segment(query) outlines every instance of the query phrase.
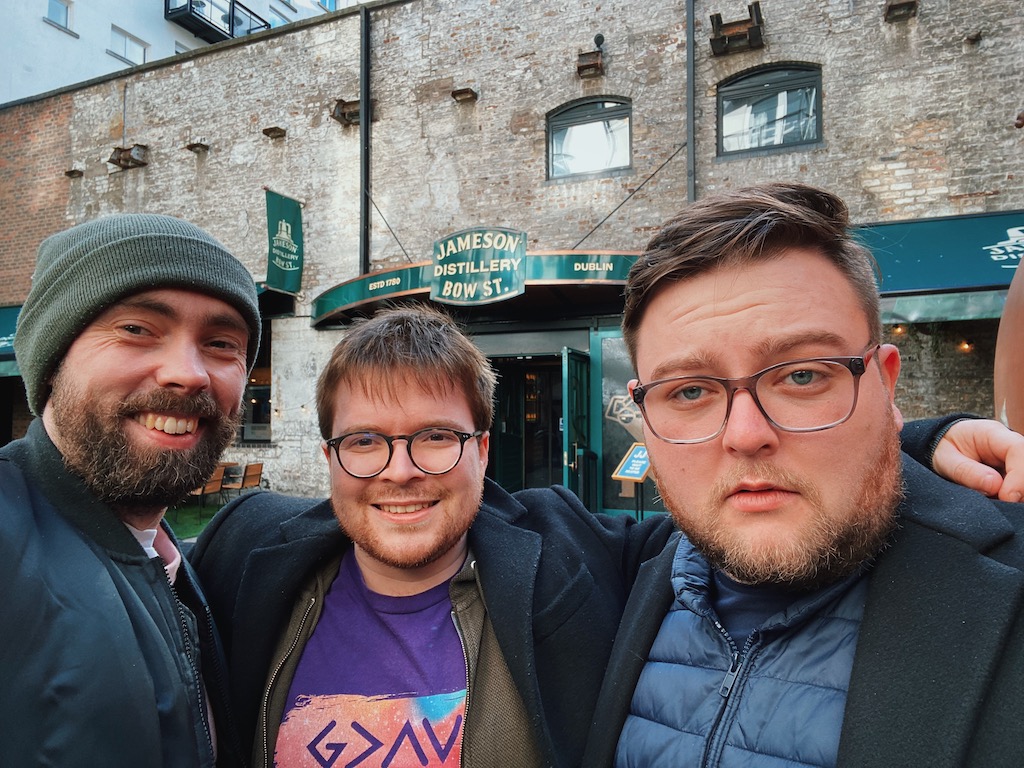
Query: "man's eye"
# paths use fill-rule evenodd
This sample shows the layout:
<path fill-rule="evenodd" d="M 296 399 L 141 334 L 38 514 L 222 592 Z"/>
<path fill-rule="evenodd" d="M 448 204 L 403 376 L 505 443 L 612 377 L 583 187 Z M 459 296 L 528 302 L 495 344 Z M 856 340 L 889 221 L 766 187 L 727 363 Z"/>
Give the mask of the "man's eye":
<path fill-rule="evenodd" d="M 220 349 L 231 350 L 241 350 L 241 346 L 236 342 L 228 340 L 215 340 L 210 342 L 210 346 Z"/>
<path fill-rule="evenodd" d="M 130 324 L 126 324 L 121 326 L 123 330 L 129 334 L 134 335 L 142 335 L 147 333 L 146 329 L 141 326 Z"/>

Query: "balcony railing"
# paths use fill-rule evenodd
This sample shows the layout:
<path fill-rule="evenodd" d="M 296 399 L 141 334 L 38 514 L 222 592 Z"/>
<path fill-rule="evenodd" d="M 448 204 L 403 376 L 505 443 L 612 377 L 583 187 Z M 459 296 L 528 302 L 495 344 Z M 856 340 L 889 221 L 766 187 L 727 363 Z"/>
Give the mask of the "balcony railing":
<path fill-rule="evenodd" d="M 270 24 L 241 3 L 234 0 L 165 0 L 165 18 L 181 26 L 200 38 L 211 43 L 233 38 L 242 37 L 270 28 Z"/>

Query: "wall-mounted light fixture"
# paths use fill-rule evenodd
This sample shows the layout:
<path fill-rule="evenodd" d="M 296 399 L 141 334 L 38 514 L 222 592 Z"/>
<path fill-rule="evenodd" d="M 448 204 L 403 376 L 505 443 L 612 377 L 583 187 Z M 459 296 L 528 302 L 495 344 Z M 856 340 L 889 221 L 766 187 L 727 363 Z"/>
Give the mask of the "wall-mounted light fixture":
<path fill-rule="evenodd" d="M 957 350 L 962 353 L 968 354 L 974 351 L 975 347 L 974 343 L 969 340 L 965 339 L 960 341 L 957 345 Z"/>
<path fill-rule="evenodd" d="M 458 103 L 469 103 L 477 101 L 479 97 L 478 92 L 472 88 L 467 87 L 451 90 L 451 97 Z"/>
<path fill-rule="evenodd" d="M 886 22 L 894 23 L 906 20 L 917 15 L 918 7 L 918 0 L 886 0 L 883 15 Z"/>
<path fill-rule="evenodd" d="M 721 14 L 717 13 L 711 15 L 712 35 L 710 39 L 710 44 L 713 55 L 718 56 L 764 47 L 763 36 L 764 21 L 759 2 L 754 2 L 748 5 L 748 18 L 729 22 L 723 22 Z"/>
<path fill-rule="evenodd" d="M 584 79 L 604 76 L 603 51 L 604 35 L 599 33 L 594 37 L 595 50 L 578 53 L 577 73 L 580 78 Z"/>
<path fill-rule="evenodd" d="M 71 168 L 65 171 L 64 175 L 69 178 L 81 178 L 84 174 L 84 170 L 79 163 L 74 163 Z"/>
<path fill-rule="evenodd" d="M 147 145 L 136 144 L 130 147 L 115 147 L 110 157 L 107 162 L 123 169 L 127 169 L 144 166 L 148 164 L 146 157 Z"/>
<path fill-rule="evenodd" d="M 262 133 L 272 139 L 277 139 L 285 137 L 287 132 L 285 128 L 277 126 L 273 126 L 262 129 Z"/>
<path fill-rule="evenodd" d="M 199 139 L 194 139 L 185 145 L 186 149 L 197 154 L 207 152 L 210 148 L 207 139 L 203 138 L 197 138 Z"/>
<path fill-rule="evenodd" d="M 901 324 L 897 324 L 891 327 L 891 331 L 892 335 L 897 336 L 902 336 L 907 333 L 907 329 L 905 325 Z"/>

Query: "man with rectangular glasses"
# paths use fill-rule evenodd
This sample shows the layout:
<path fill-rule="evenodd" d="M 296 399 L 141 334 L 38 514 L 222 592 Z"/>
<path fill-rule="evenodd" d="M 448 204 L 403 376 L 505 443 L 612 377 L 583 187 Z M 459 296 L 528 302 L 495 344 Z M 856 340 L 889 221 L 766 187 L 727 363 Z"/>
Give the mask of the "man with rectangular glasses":
<path fill-rule="evenodd" d="M 1024 547 L 1020 506 L 990 500 L 942 481 L 899 453 L 902 418 L 893 400 L 901 360 L 895 347 L 882 341 L 879 301 L 870 256 L 850 235 L 846 204 L 827 192 L 796 184 L 766 184 L 704 199 L 682 210 L 652 239 L 628 276 L 623 332 L 638 377 L 628 388 L 643 414 L 647 447 L 659 492 L 682 533 L 640 569 L 613 649 L 583 764 L 589 766 L 1019 766 L 1024 764 L 1024 720 L 1018 713 L 1024 686 Z"/>

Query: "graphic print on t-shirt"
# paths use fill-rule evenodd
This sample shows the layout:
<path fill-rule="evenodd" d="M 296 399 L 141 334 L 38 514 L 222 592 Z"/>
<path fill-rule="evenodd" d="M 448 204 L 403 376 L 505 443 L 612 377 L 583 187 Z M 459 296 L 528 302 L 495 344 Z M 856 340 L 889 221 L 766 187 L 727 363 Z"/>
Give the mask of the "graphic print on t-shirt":
<path fill-rule="evenodd" d="M 286 715 L 279 732 L 275 757 L 276 766 L 298 766 L 386 768 L 459 766 L 460 760 L 461 730 L 464 719 L 465 691 L 421 697 L 340 695 L 301 697 Z"/>
<path fill-rule="evenodd" d="M 325 596 L 322 613 L 299 659 L 274 747 L 276 768 L 445 768 L 460 766 L 467 683 L 465 655 L 453 620 L 448 581 L 417 595 L 399 597 L 376 594 L 367 589 L 350 549 Z"/>

